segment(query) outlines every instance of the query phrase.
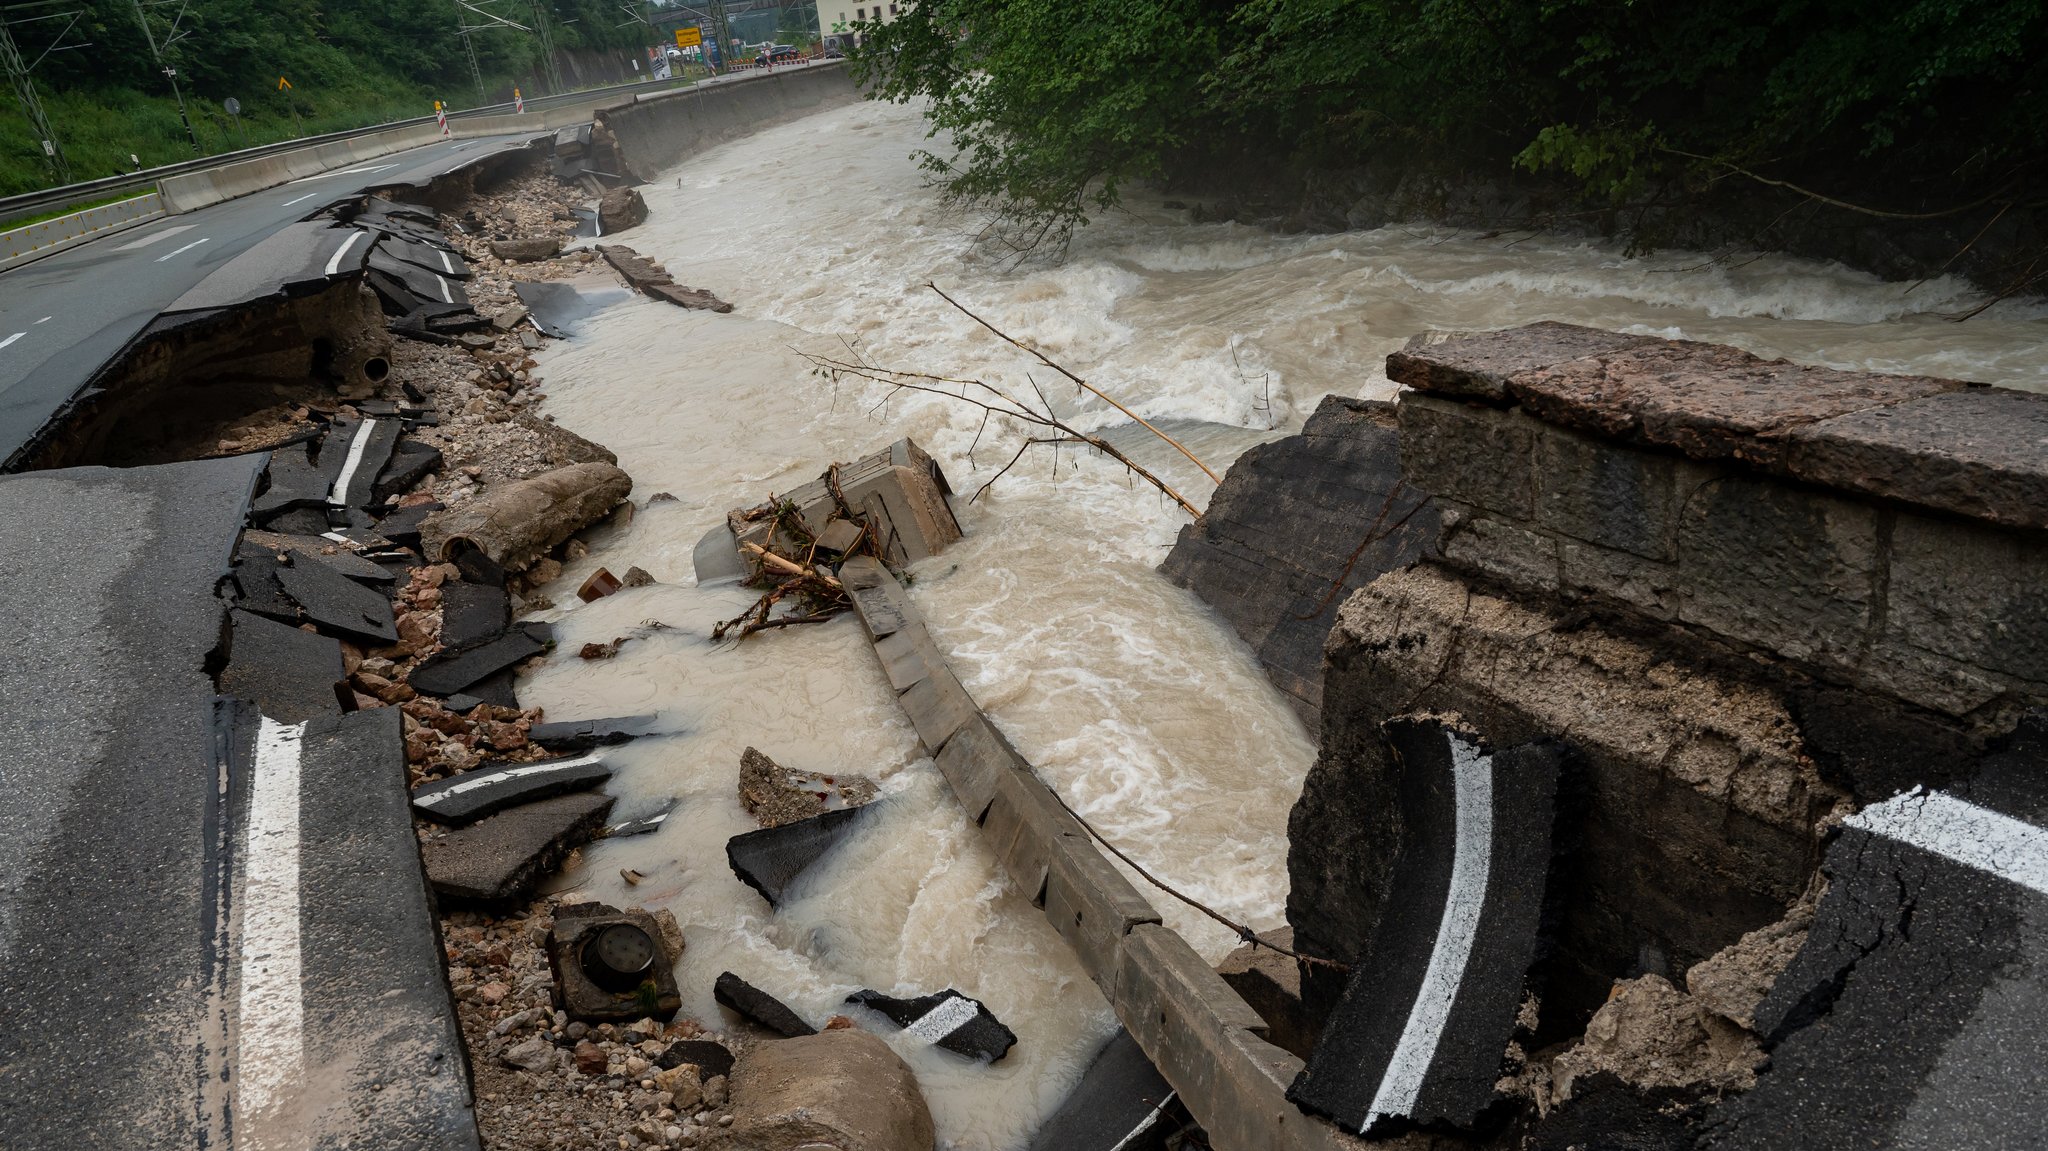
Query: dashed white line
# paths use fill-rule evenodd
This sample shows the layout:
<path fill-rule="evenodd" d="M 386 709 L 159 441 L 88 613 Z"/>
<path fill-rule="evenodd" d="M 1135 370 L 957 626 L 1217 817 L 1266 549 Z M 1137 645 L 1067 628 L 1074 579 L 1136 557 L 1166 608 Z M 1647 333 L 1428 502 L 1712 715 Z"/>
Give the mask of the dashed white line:
<path fill-rule="evenodd" d="M 1926 792 L 1918 788 L 1866 808 L 1845 821 L 1849 825 L 1917 847 L 2040 893 L 2048 894 L 2048 830 L 1941 792 Z"/>
<path fill-rule="evenodd" d="M 320 173 L 310 176 L 297 179 L 290 182 L 294 184 L 324 179 L 332 176 L 354 174 L 374 173 L 383 171 L 399 166 L 393 163 L 384 165 L 364 166 L 348 169 Z"/>
<path fill-rule="evenodd" d="M 352 440 L 342 469 L 335 481 L 328 498 L 330 504 L 338 506 L 345 505 L 347 492 L 350 483 L 360 466 L 366 450 L 367 444 L 378 421 L 374 419 L 365 419 L 359 426 Z"/>
<path fill-rule="evenodd" d="M 1472 744 L 1448 735 L 1452 756 L 1455 811 L 1453 859 L 1445 903 L 1431 955 L 1411 1010 L 1382 1077 L 1360 1133 L 1366 1132 L 1382 1117 L 1411 1114 L 1460 988 L 1476 938 L 1488 890 L 1492 839 L 1492 760 Z"/>
<path fill-rule="evenodd" d="M 303 990 L 301 983 L 300 884 L 300 760 L 305 724 L 285 726 L 265 717 L 258 728 L 243 856 L 245 872 L 239 985 L 237 1113 L 246 1121 L 273 1119 L 294 1100 L 304 1078 Z"/>
<path fill-rule="evenodd" d="M 0 340 L 0 349 L 3 349 L 26 335 L 26 332 L 17 332 Z"/>
<path fill-rule="evenodd" d="M 34 322 L 34 323 L 38 325 L 49 321 L 54 317 L 46 316 Z"/>
<path fill-rule="evenodd" d="M 452 296 L 448 282 L 445 278 L 436 273 L 436 278 L 439 284 L 444 303 L 452 303 Z"/>
<path fill-rule="evenodd" d="M 192 230 L 197 226 L 188 224 L 169 227 L 155 232 L 143 237 L 118 246 L 112 249 L 117 252 L 131 251 L 149 246 L 175 235 Z"/>
<path fill-rule="evenodd" d="M 291 206 L 308 199 L 312 198 L 319 194 L 316 192 L 306 194 L 285 202 L 283 206 Z"/>
<path fill-rule="evenodd" d="M 454 274 L 454 269 L 450 260 L 448 251 L 440 250 L 438 254 L 446 272 L 450 274 Z"/>
<path fill-rule="evenodd" d="M 210 238 L 202 238 L 157 258 L 156 262 L 165 262 L 187 251 L 209 242 Z"/>
<path fill-rule="evenodd" d="M 331 277 L 337 274 L 341 260 L 354 244 L 367 233 L 357 230 L 351 233 L 330 259 L 325 268 L 324 274 Z"/>

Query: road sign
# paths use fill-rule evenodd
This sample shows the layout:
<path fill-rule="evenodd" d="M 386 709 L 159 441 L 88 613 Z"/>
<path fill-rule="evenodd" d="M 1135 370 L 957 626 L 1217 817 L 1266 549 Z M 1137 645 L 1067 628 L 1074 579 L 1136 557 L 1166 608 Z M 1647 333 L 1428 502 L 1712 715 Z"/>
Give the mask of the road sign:
<path fill-rule="evenodd" d="M 223 102 L 223 109 L 232 116 L 238 116 L 241 109 L 240 101 L 233 97 L 228 97 Z"/>
<path fill-rule="evenodd" d="M 702 32 L 697 26 L 675 28 L 675 41 L 679 48 L 695 47 L 702 44 Z"/>
<path fill-rule="evenodd" d="M 278 91 L 292 89 L 293 85 L 284 77 L 280 75 L 278 85 Z"/>

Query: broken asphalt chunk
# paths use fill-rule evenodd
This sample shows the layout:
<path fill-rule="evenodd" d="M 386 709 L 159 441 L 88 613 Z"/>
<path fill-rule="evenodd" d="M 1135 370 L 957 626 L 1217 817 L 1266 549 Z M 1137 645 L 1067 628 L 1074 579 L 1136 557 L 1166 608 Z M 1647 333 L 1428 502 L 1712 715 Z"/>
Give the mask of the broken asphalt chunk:
<path fill-rule="evenodd" d="M 422 663 L 413 671 L 409 681 L 415 690 L 436 696 L 447 696 L 468 689 L 487 700 L 491 698 L 473 688 L 484 680 L 546 650 L 546 645 L 524 629 L 510 629 L 495 639 L 461 650 L 443 650 Z"/>
<path fill-rule="evenodd" d="M 259 523 L 267 523 L 283 513 L 293 509 L 324 505 L 340 469 L 342 452 L 321 451 L 318 464 L 314 462 L 313 453 L 317 445 L 313 443 L 296 443 L 274 450 L 271 454 L 267 472 L 267 487 L 251 504 L 251 519 Z"/>
<path fill-rule="evenodd" d="M 779 906 L 784 891 L 800 874 L 842 840 L 869 807 L 848 808 L 735 836 L 726 845 L 727 860 L 735 875 L 765 898 L 771 906 Z"/>
<path fill-rule="evenodd" d="M 297 624 L 302 616 L 298 605 L 286 595 L 276 573 L 283 567 L 275 555 L 264 550 L 245 546 L 238 550 L 234 574 L 235 584 L 239 591 L 235 605 L 246 611 L 290 624 Z"/>
<path fill-rule="evenodd" d="M 557 752 L 580 752 L 599 746 L 608 746 L 626 743 L 640 736 L 653 733 L 658 717 L 650 714 L 624 717 L 559 721 L 533 725 L 528 732 L 528 739 Z"/>
<path fill-rule="evenodd" d="M 714 998 L 718 1003 L 754 1023 L 789 1038 L 816 1034 L 818 1030 L 806 1023 L 785 1005 L 772 996 L 750 985 L 731 972 L 722 972 L 714 983 Z"/>
<path fill-rule="evenodd" d="M 387 569 L 360 555 L 349 545 L 338 545 L 332 540 L 317 536 L 252 530 L 244 532 L 240 554 L 247 554 L 248 549 L 259 549 L 272 555 L 288 554 L 294 563 L 311 562 L 323 564 L 352 579 L 366 583 L 391 583 L 395 576 Z"/>
<path fill-rule="evenodd" d="M 573 850 L 596 837 L 614 801 L 602 793 L 579 793 L 542 800 L 502 811 L 448 834 L 423 841 L 421 849 L 429 882 L 437 893 L 451 901 L 495 906 L 522 899 Z"/>
<path fill-rule="evenodd" d="M 1541 743 L 1492 752 L 1471 736 L 1425 720 L 1395 719 L 1383 729 L 1400 770 L 1396 793 L 1405 833 L 1388 890 L 1405 893 L 1386 907 L 1308 1063 L 1287 1094 L 1298 1105 L 1367 1136 L 1421 1125 L 1471 1129 L 1494 1104 L 1506 1055 L 1541 947 L 1539 933 L 1550 871 L 1561 748 Z"/>
<path fill-rule="evenodd" d="M 735 1060 L 731 1051 L 719 1043 L 706 1040 L 685 1040 L 670 1044 L 655 1060 L 655 1066 L 666 1071 L 687 1064 L 697 1066 L 700 1082 L 730 1074 Z"/>
<path fill-rule="evenodd" d="M 452 777 L 423 784 L 412 791 L 413 810 L 440 823 L 460 826 L 503 809 L 544 798 L 595 788 L 610 778 L 611 773 L 594 754 L 577 757 L 511 764 L 474 770 Z"/>
<path fill-rule="evenodd" d="M 1698 1146 L 1715 1151 L 1791 1147 L 1814 1151 L 1917 1146 L 2017 1147 L 2037 1145 L 2048 1106 L 2048 970 L 2041 931 L 2048 915 L 2048 731 L 2036 714 L 1969 781 L 1947 791 L 1913 790 L 1866 808 L 1846 821 L 1822 863 L 1828 882 L 1807 939 L 1754 1014 L 1771 1060 L 1755 1086 L 1715 1111 Z"/>
<path fill-rule="evenodd" d="M 408 490 L 428 474 L 440 468 L 443 462 L 443 455 L 437 448 L 408 439 L 399 442 L 391 456 L 377 475 L 374 486 L 373 499 L 376 503 L 386 501 Z M 415 527 L 413 542 L 417 544 L 417 531 Z"/>
<path fill-rule="evenodd" d="M 218 680 L 221 694 L 254 702 L 262 714 L 283 723 L 298 723 L 322 716 L 338 716 L 346 679 L 340 645 L 335 639 L 302 631 L 295 627 L 241 610 L 230 611 L 230 657 Z"/>
<path fill-rule="evenodd" d="M 340 507 L 362 507 L 372 502 L 376 477 L 391 457 L 401 430 L 400 422 L 394 419 L 364 419 L 359 421 L 337 421 L 323 444 L 323 461 L 328 453 L 340 453 L 340 465 L 327 498 L 329 505 Z"/>
<path fill-rule="evenodd" d="M 1141 1151 L 1164 1146 L 1164 1137 L 1179 1126 L 1160 1123 L 1176 1094 L 1126 1030 L 1121 1029 L 1098 1054 L 1064 1102 L 1041 1126 L 1028 1151 Z"/>
<path fill-rule="evenodd" d="M 904 1000 L 870 990 L 859 991 L 848 997 L 846 1003 L 868 1007 L 889 1018 L 915 1039 L 972 1058 L 990 1062 L 1000 1060 L 1016 1042 L 1017 1037 L 978 1001 L 950 988 L 944 992 Z"/>
<path fill-rule="evenodd" d="M 306 617 L 317 625 L 349 636 L 392 643 L 398 640 L 391 604 L 384 594 L 357 583 L 333 568 L 320 563 L 305 560 L 276 568 L 276 578 L 286 594 L 297 603 Z"/>
<path fill-rule="evenodd" d="M 510 626 L 511 610 L 509 595 L 502 586 L 458 580 L 444 583 L 441 588 L 443 617 L 441 641 L 447 649 L 462 650 L 479 645 L 500 636 Z"/>
<path fill-rule="evenodd" d="M 678 801 L 671 800 L 659 810 L 647 815 L 625 820 L 608 826 L 604 832 L 604 838 L 621 838 L 647 834 L 660 830 L 678 805 Z"/>
<path fill-rule="evenodd" d="M 420 543 L 420 524 L 425 517 L 444 505 L 431 501 L 396 510 L 378 522 L 376 532 L 396 543 L 418 551 Z"/>

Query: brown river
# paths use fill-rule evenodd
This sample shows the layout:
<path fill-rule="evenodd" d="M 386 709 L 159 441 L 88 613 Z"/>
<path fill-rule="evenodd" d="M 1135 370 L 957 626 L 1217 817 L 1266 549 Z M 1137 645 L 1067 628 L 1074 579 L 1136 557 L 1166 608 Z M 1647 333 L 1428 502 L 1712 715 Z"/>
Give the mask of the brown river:
<path fill-rule="evenodd" d="M 564 654 L 520 689 L 557 719 L 657 711 L 678 735 L 610 750 L 621 817 L 682 801 L 661 832 L 587 848 L 570 885 L 606 900 L 673 909 L 689 942 L 678 969 L 688 1014 L 713 1018 L 712 979 L 730 969 L 820 1024 L 860 987 L 913 996 L 953 987 L 983 1000 L 1021 1039 L 1005 1060 L 985 1067 L 890 1034 L 920 1076 L 944 1147 L 996 1151 L 1022 1146 L 1117 1026 L 1102 997 L 1024 895 L 1009 885 L 915 741 L 853 619 L 765 634 L 738 645 L 712 643 L 709 630 L 753 599 L 732 585 L 696 587 L 691 549 L 722 516 L 907 434 L 935 454 L 950 475 L 967 540 L 917 567 L 912 594 L 969 690 L 1069 804 L 1158 876 L 1260 928 L 1280 924 L 1286 890 L 1286 819 L 1316 745 L 1237 640 L 1202 604 L 1155 573 L 1187 515 L 1106 460 L 1031 455 L 974 504 L 965 501 L 1015 451 L 1015 434 L 976 437 L 981 413 L 940 399 L 816 377 L 800 350 L 1046 390 L 1072 423 L 1115 430 L 1126 418 L 1094 399 L 1083 401 L 923 287 L 928 280 L 1156 421 L 1170 421 L 1218 473 L 1247 445 L 1296 430 L 1323 395 L 1390 396 L 1382 360 L 1416 331 L 1499 327 L 1549 319 L 1727 343 L 1800 361 L 2048 388 L 2048 306 L 2010 302 L 1955 324 L 1979 297 L 1959 280 L 1894 285 L 1827 264 L 1770 257 L 1724 267 L 1687 252 L 1631 258 L 1600 242 L 1477 236 L 1416 226 L 1337 235 L 1282 236 L 1239 225 L 1190 223 L 1187 212 L 1140 199 L 1080 230 L 1063 264 L 1012 268 L 974 250 L 978 219 L 941 205 L 909 155 L 927 142 L 915 109 L 861 104 L 772 129 L 688 161 L 644 189 L 651 220 L 621 239 L 737 306 L 718 316 L 639 298 L 607 308 L 543 356 L 547 414 L 614 450 L 635 481 L 639 516 L 551 587 Z M 735 795 L 737 760 L 752 745 L 794 769 L 870 774 L 889 802 L 774 911 L 728 870 L 725 840 L 754 826 Z M 662 583 L 581 606 L 572 591 L 594 566 L 643 566 Z M 1157 444 L 1115 433 L 1199 506 L 1214 489 L 1201 473 Z M 1154 906 L 1212 960 L 1233 946 L 1227 931 L 1160 895 Z M 586 664 L 572 654 L 583 642 L 634 635 L 614 660 Z"/>

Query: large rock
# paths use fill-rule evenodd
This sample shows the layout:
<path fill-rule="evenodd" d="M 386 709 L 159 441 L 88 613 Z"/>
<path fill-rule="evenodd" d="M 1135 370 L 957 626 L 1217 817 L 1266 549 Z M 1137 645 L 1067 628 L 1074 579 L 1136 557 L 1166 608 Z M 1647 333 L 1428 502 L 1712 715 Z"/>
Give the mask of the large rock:
<path fill-rule="evenodd" d="M 1391 405 L 1328 396 L 1298 435 L 1250 448 L 1232 465 L 1202 518 L 1184 527 L 1160 571 L 1213 606 L 1256 653 L 1267 673 L 1311 727 L 1318 721 L 1322 692 L 1323 643 L 1346 596 L 1384 572 L 1405 566 L 1433 549 L 1441 524 L 1427 492 L 1402 480 L 1400 439 Z"/>
<path fill-rule="evenodd" d="M 421 524 L 422 541 L 432 559 L 449 562 L 466 550 L 480 553 L 508 571 L 524 571 L 566 538 L 608 513 L 631 492 L 632 478 L 613 464 L 588 462 L 558 468 L 529 478 L 496 487 L 458 507 L 434 514 Z"/>
<path fill-rule="evenodd" d="M 598 203 L 598 222 L 603 233 L 610 234 L 636 226 L 647 219 L 648 210 L 643 198 L 635 188 L 614 188 L 605 193 Z"/>
<path fill-rule="evenodd" d="M 931 1151 L 936 1140 L 931 1115 L 909 1067 L 878 1037 L 856 1029 L 844 1029 L 756 1045 L 737 1063 L 731 1083 L 734 1144 L 752 1151 L 796 1151 L 800 1148 L 830 1147 L 842 1151 Z"/>
<path fill-rule="evenodd" d="M 522 237 L 513 239 L 493 241 L 490 245 L 492 255 L 502 260 L 526 262 L 549 259 L 559 253 L 562 243 L 560 237 Z"/>

